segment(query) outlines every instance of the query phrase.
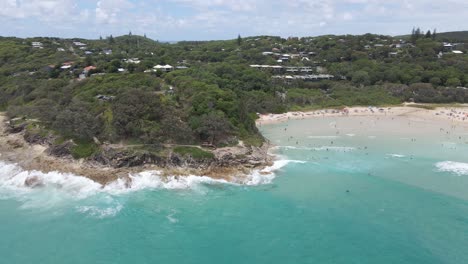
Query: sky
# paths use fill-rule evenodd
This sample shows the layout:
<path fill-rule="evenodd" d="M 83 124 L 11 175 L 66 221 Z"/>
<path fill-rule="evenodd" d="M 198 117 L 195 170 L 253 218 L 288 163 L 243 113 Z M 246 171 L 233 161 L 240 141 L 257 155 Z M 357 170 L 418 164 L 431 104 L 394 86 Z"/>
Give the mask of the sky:
<path fill-rule="evenodd" d="M 291 0 L 108 0 L 0 0 L 0 36 L 11 36 L 24 37 L 45 36 L 71 38 L 76 37 L 94 39 L 111 35 L 116 36 L 131 33 L 141 35 L 145 34 L 152 39 L 163 41 L 231 39 L 240 36 L 270 35 L 286 37 L 293 36 L 315 36 L 329 34 L 356 34 L 375 33 L 389 35 L 409 34 L 414 26 L 426 30 L 436 28 L 438 32 L 468 30 L 466 19 L 468 15 L 468 0 Z"/>

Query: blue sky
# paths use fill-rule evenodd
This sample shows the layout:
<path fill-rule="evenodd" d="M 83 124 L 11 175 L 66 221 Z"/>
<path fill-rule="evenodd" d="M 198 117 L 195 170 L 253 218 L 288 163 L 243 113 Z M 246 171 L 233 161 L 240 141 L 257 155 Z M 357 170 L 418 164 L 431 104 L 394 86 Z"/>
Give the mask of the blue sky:
<path fill-rule="evenodd" d="M 446 31 L 467 30 L 466 21 L 468 14 L 468 0 L 447 0 L 443 1 L 423 0 L 242 0 L 62 0 L 0 0 L 0 35 L 21 37 L 46 36 L 94 38 L 101 36 L 126 34 L 130 31 L 142 35 L 146 33 L 148 37 L 162 41 L 182 40 L 233 39 L 239 34 L 243 36 L 263 35 L 287 36 L 314 36 L 326 34 L 350 34 L 377 33 L 392 35 L 406 34 L 410 32 L 413 26 L 419 26 L 424 30 L 436 28 L 439 32 Z"/>

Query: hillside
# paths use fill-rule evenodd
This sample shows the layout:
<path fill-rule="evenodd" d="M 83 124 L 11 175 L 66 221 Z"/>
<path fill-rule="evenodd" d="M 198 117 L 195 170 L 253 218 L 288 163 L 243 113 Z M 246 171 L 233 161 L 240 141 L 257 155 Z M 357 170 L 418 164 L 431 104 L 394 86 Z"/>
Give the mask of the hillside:
<path fill-rule="evenodd" d="M 366 105 L 396 104 L 406 101 L 435 103 L 468 102 L 468 91 L 457 87 L 468 86 L 468 57 L 464 54 L 455 54 L 445 49 L 440 41 L 419 36 L 411 43 L 387 36 L 367 34 L 360 36 L 329 36 L 284 39 L 279 37 L 265 36 L 242 38 L 224 41 L 190 41 L 173 44 L 160 43 L 141 36 L 130 35 L 96 40 L 45 38 L 24 39 L 14 38 L 0 38 L 0 109 L 4 110 L 30 133 L 47 138 L 51 134 L 58 144 L 72 140 L 75 145 L 73 152 L 75 157 L 90 157 L 97 154 L 102 143 L 150 146 L 152 151 L 162 155 L 166 152 L 165 146 L 179 145 L 220 147 L 233 146 L 242 141 L 246 145 L 261 146 L 263 139 L 255 125 L 256 113 L 281 113 L 289 110 Z M 461 45 L 458 49 L 467 53 Z"/>
<path fill-rule="evenodd" d="M 443 41 L 462 42 L 468 41 L 468 31 L 457 31 L 455 32 L 450 32 L 438 33 L 437 36 L 437 40 Z"/>

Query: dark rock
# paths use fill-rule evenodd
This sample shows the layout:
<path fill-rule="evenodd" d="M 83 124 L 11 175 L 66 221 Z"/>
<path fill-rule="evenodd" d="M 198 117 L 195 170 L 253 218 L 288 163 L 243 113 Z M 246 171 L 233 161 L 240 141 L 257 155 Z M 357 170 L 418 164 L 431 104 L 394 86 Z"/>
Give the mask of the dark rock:
<path fill-rule="evenodd" d="M 36 176 L 32 176 L 27 178 L 26 179 L 24 183 L 26 187 L 33 188 L 43 187 L 44 185 L 44 184 L 40 178 Z"/>
<path fill-rule="evenodd" d="M 24 137 L 25 141 L 31 144 L 37 144 L 46 145 L 51 144 L 52 141 L 53 143 L 54 137 L 49 134 L 47 135 L 42 135 L 41 133 L 34 131 L 30 131 L 26 130 L 23 137 Z"/>
<path fill-rule="evenodd" d="M 52 156 L 59 157 L 67 157 L 71 155 L 71 152 L 72 148 L 76 145 L 72 142 L 74 141 L 69 140 L 61 144 L 55 145 L 50 146 L 47 150 L 47 153 Z"/>
<path fill-rule="evenodd" d="M 22 148 L 24 146 L 22 142 L 18 140 L 8 140 L 7 143 L 8 144 L 15 149 L 20 148 Z"/>
<path fill-rule="evenodd" d="M 28 125 L 25 123 L 21 123 L 23 124 L 15 125 L 10 124 L 7 129 L 7 133 L 10 133 L 14 134 L 22 132 L 26 127 Z"/>

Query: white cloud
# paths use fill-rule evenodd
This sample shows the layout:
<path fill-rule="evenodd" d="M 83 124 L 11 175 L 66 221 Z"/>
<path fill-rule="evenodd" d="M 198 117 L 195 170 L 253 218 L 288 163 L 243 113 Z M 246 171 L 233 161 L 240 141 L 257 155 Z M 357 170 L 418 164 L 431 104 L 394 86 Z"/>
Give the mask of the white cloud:
<path fill-rule="evenodd" d="M 20 1 L 12 0 L 0 0 L 0 17 L 9 18 L 36 18 L 43 21 L 55 21 L 80 15 L 80 10 L 78 10 L 77 5 L 71 0 L 39 0 L 41 1 L 27 0 Z"/>
<path fill-rule="evenodd" d="M 361 33 L 370 32 L 388 34 L 400 34 L 411 30 L 413 26 L 429 29 L 436 28 L 440 31 L 445 30 L 463 30 L 464 18 L 468 16 L 468 0 L 449 0 L 443 1 L 425 0 L 243 0 L 61 0 L 0 0 L 0 32 L 16 32 L 11 30 L 12 25 L 17 28 L 22 27 L 21 31 L 25 34 L 37 34 L 47 31 L 52 35 L 60 34 L 64 25 L 75 30 L 69 30 L 67 34 L 75 34 L 79 37 L 100 34 L 121 34 L 132 30 L 136 33 L 151 33 L 160 39 L 209 38 L 224 38 L 236 36 L 238 32 L 244 35 L 254 35 L 265 34 L 286 36 L 299 35 L 314 35 L 336 33 Z"/>
<path fill-rule="evenodd" d="M 97 23 L 109 24 L 113 24 L 118 22 L 119 20 L 118 16 L 123 12 L 127 12 L 134 6 L 131 2 L 124 0 L 102 0 L 97 2 L 95 13 Z"/>

